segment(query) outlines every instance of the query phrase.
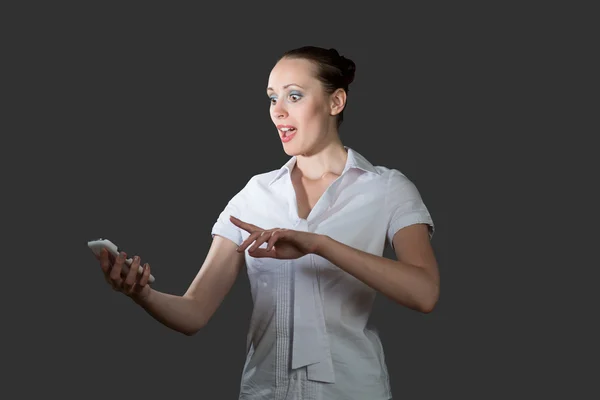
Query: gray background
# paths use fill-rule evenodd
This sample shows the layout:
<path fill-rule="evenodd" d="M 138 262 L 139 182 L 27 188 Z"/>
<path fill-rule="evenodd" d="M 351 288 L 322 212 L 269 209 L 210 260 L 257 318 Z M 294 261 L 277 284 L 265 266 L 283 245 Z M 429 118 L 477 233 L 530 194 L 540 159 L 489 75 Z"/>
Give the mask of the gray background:
<path fill-rule="evenodd" d="M 237 398 L 251 306 L 247 277 L 244 272 L 207 327 L 194 337 L 186 337 L 159 324 L 127 298 L 110 290 L 85 242 L 103 236 L 151 263 L 158 290 L 181 295 L 195 276 L 210 245 L 210 228 L 228 200 L 255 174 L 278 168 L 288 159 L 269 118 L 265 89 L 270 70 L 283 51 L 308 44 L 335 48 L 358 64 L 341 133 L 344 144 L 356 149 L 375 164 L 398 169 L 416 183 L 438 227 L 433 243 L 441 268 L 441 299 L 433 314 L 421 315 L 379 296 L 372 317 L 382 336 L 393 392 L 396 399 L 427 399 L 455 396 L 465 399 L 534 398 L 543 392 L 575 394 L 582 386 L 566 384 L 569 373 L 585 380 L 568 366 L 574 350 L 555 338 L 557 326 L 569 326 L 578 310 L 554 302 L 568 287 L 548 283 L 553 276 L 568 281 L 570 274 L 552 273 L 552 264 L 582 261 L 578 253 L 562 259 L 542 234 L 555 235 L 561 212 L 548 204 L 572 185 L 563 157 L 559 167 L 544 165 L 550 147 L 581 128 L 582 120 L 565 115 L 580 97 L 557 94 L 578 84 L 566 84 L 561 59 L 583 68 L 588 64 L 580 41 L 564 41 L 566 27 L 550 15 L 564 15 L 560 9 L 522 5 L 518 7 L 401 2 L 396 9 L 346 9 L 297 3 L 250 6 L 148 5 L 125 6 L 123 1 L 119 6 L 47 5 L 4 9 L 3 137 L 2 156 L 4 243 L 3 339 L 4 388 L 13 394 L 6 398 L 40 398 L 51 394 L 65 398 Z M 553 181 L 545 201 L 535 201 L 533 192 L 544 191 Z M 590 158 L 573 159 L 574 165 L 588 167 Z M 585 37 L 585 25 L 576 23 L 575 33 Z M 559 154 L 569 156 L 570 148 L 562 143 Z"/>

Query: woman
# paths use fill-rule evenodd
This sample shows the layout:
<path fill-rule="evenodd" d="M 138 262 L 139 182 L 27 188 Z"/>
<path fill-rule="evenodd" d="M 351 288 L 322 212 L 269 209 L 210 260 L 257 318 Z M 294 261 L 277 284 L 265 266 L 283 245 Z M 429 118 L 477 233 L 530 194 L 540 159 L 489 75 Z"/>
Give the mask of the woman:
<path fill-rule="evenodd" d="M 399 171 L 371 164 L 356 151 L 343 145 L 338 134 L 350 84 L 354 79 L 355 64 L 332 49 L 305 47 L 285 53 L 270 72 L 267 91 L 270 101 L 270 113 L 285 152 L 292 157 L 282 168 L 254 176 L 229 202 L 212 228 L 213 241 L 203 266 L 183 297 L 155 291 L 147 284 L 151 268 L 146 262 L 142 276 L 134 275 L 142 261 L 136 256 L 129 275 L 121 276 L 122 264 L 127 255 L 121 254 L 114 263 L 106 253 L 100 257 L 102 268 L 110 284 L 132 298 L 157 320 L 171 328 L 190 336 L 207 323 L 232 286 L 241 268 L 246 264 L 254 305 L 248 336 L 248 353 L 242 376 L 240 399 L 348 399 L 375 400 L 392 398 L 381 342 L 377 333 L 366 324 L 376 292 L 381 292 L 403 306 L 426 313 L 433 310 L 439 295 L 438 267 L 430 242 L 434 229 L 432 219 L 414 184 Z M 398 261 L 382 257 L 386 243 L 392 245 Z"/>

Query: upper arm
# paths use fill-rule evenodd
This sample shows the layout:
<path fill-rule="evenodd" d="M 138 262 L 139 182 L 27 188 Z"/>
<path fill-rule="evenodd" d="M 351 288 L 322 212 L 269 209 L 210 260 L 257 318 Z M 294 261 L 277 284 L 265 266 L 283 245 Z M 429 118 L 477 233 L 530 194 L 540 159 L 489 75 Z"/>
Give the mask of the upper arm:
<path fill-rule="evenodd" d="M 438 266 L 431 243 L 435 228 L 432 218 L 415 184 L 397 170 L 392 170 L 388 183 L 386 203 L 389 219 L 387 235 L 389 241 L 392 246 L 399 261 L 424 268 L 437 283 L 439 279 Z"/>
<path fill-rule="evenodd" d="M 184 296 L 198 301 L 201 307 L 203 319 L 205 323 L 210 319 L 233 285 L 245 261 L 243 252 L 239 253 L 237 249 L 242 241 L 240 229 L 231 223 L 228 216 L 232 215 L 239 217 L 246 203 L 247 186 L 234 196 L 220 213 L 211 231 L 213 239 L 207 255 L 197 275 L 186 292 Z"/>
<path fill-rule="evenodd" d="M 230 240 L 219 235 L 215 235 L 207 255 L 199 271 L 184 296 L 196 300 L 201 306 L 204 323 L 208 322 L 227 294 L 231 289 L 244 263 L 244 253 L 238 253 L 236 244 Z"/>
<path fill-rule="evenodd" d="M 438 264 L 430 240 L 429 227 L 427 224 L 419 223 L 404 227 L 397 231 L 393 237 L 393 247 L 398 260 L 405 263 L 420 267 L 427 271 L 433 280 L 439 285 L 439 273 Z"/>

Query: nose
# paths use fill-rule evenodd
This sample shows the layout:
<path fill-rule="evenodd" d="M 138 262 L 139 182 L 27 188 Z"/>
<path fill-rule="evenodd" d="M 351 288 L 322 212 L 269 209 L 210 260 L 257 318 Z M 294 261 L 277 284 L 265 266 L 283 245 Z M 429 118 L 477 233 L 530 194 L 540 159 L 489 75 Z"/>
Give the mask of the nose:
<path fill-rule="evenodd" d="M 276 103 L 272 108 L 271 110 L 273 118 L 277 119 L 281 119 L 286 117 L 288 115 L 286 110 L 282 103 Z"/>

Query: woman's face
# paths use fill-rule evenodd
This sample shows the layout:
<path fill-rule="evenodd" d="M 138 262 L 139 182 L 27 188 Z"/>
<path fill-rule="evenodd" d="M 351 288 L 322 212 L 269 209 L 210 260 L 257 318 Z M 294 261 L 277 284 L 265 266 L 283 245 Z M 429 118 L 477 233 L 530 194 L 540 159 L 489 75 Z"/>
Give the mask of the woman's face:
<path fill-rule="evenodd" d="M 277 129 L 285 151 L 289 156 L 308 153 L 319 144 L 331 137 L 336 127 L 330 100 L 321 83 L 315 76 L 316 66 L 306 59 L 282 59 L 275 65 L 269 77 L 267 93 L 270 99 L 270 112 L 271 118 Z"/>

